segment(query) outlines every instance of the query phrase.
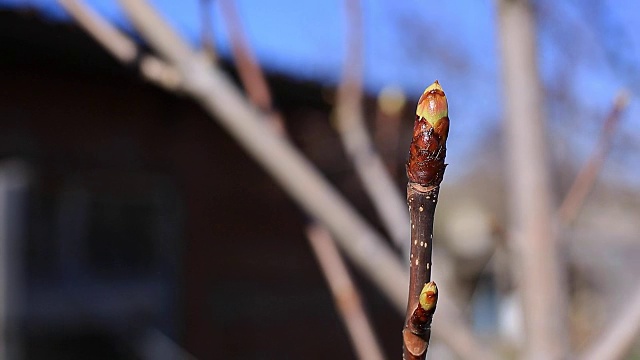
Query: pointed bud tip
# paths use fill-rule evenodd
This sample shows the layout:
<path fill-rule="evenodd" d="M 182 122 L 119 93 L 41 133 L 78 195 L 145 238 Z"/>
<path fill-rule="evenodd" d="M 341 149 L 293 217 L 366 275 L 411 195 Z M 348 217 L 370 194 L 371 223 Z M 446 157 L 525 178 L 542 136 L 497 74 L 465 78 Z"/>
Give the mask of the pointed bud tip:
<path fill-rule="evenodd" d="M 427 120 L 435 128 L 437 124 L 442 118 L 448 117 L 448 104 L 446 96 L 438 81 L 437 80 L 426 88 L 419 100 L 416 111 L 416 115 Z"/>
<path fill-rule="evenodd" d="M 435 80 L 434 82 L 425 89 L 424 93 L 427 93 L 433 90 L 438 90 L 443 91 L 442 87 L 440 85 L 438 80 Z"/>

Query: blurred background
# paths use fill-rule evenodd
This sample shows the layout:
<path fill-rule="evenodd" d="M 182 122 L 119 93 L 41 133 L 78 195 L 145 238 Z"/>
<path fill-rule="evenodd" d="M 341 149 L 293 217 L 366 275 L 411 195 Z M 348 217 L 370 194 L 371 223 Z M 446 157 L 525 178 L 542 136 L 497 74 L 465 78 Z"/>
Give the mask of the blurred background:
<path fill-rule="evenodd" d="M 358 358 L 304 230 L 310 218 L 262 168 L 170 74 L 151 82 L 141 59 L 157 53 L 116 1 L 0 0 L 0 355 L 7 359 L 289 359 Z M 259 66 L 269 86 L 266 105 L 252 99 L 263 112 L 276 112 L 292 143 L 379 233 L 394 237 L 381 221 L 343 145 L 335 109 L 340 88 L 352 74 L 361 74 L 362 112 L 371 140 L 399 194 L 405 191 L 404 167 L 414 119 L 415 104 L 425 87 L 438 78 L 448 97 L 451 122 L 446 172 L 436 219 L 434 278 L 446 282 L 447 297 L 457 304 L 474 336 L 502 358 L 518 358 L 527 337 L 511 254 L 510 172 L 504 138 L 505 82 L 500 1 L 374 1 L 358 4 L 356 17 L 342 1 L 153 0 L 149 2 L 185 42 L 249 93 L 252 81 L 243 80 L 242 59 Z M 534 22 L 537 70 L 542 98 L 548 189 L 555 238 L 561 243 L 560 260 L 567 301 L 568 348 L 581 354 L 616 317 L 616 313 L 637 301 L 640 246 L 640 2 L 628 0 L 614 2 L 531 0 L 528 8 Z M 347 262 L 385 359 L 399 357 L 403 317 L 378 287 Z M 67 6 L 81 2 L 139 47 L 131 57 L 119 56 L 91 35 Z M 640 359 L 640 342 L 635 341 L 639 319 L 628 317 L 632 331 L 620 358 Z M 434 359 L 455 359 L 463 356 L 435 337 L 428 355 Z M 360 49 L 354 68 L 345 65 L 355 43 Z M 233 48 L 243 43 L 248 54 Z M 355 37 L 348 28 L 359 24 Z"/>

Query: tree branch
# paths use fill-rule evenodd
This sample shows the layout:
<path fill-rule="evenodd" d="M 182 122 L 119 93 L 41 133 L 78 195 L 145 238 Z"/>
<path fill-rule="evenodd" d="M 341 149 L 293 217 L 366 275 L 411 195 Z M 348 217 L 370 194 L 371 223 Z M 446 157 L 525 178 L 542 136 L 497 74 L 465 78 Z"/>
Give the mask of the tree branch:
<path fill-rule="evenodd" d="M 433 245 L 433 226 L 440 185 L 445 171 L 446 143 L 449 129 L 448 106 L 446 97 L 439 83 L 436 81 L 425 90 L 418 103 L 407 167 L 408 184 L 407 189 L 407 200 L 411 221 L 411 230 L 410 277 L 408 303 L 403 334 L 403 359 L 425 359 L 431 335 L 431 320 L 435 311 L 437 296 L 437 288 L 431 280 L 431 272 Z"/>
<path fill-rule="evenodd" d="M 359 0 L 345 0 L 348 23 L 347 40 L 347 53 L 341 82 L 338 88 L 336 105 L 334 111 L 339 135 L 347 154 L 353 162 L 357 173 L 379 216 L 395 245 L 401 250 L 404 255 L 408 256 L 409 250 L 406 239 L 408 238 L 407 224 L 409 220 L 403 203 L 401 194 L 379 155 L 375 149 L 365 124 L 362 100 L 362 71 L 363 45 L 361 9 Z"/>
<path fill-rule="evenodd" d="M 363 307 L 357 289 L 353 283 L 346 266 L 328 230 L 313 220 L 312 224 L 307 226 L 306 233 L 310 244 L 331 291 L 340 316 L 348 332 L 352 345 L 360 359 L 367 359 L 382 360 L 384 357 L 372 326 Z M 232 43 L 233 54 L 241 81 L 250 101 L 255 105 L 271 114 L 270 124 L 277 132 L 285 134 L 284 122 L 280 114 L 273 109 L 271 93 L 264 73 L 258 65 L 254 55 L 242 31 L 242 27 L 233 1 L 221 0 L 224 14 Z"/>
<path fill-rule="evenodd" d="M 565 323 L 567 302 L 558 246 L 553 229 L 549 167 L 547 162 L 542 88 L 538 76 L 534 17 L 529 2 L 525 0 L 499 0 L 499 29 L 504 85 L 505 110 L 504 119 L 507 161 L 511 223 L 509 233 L 514 245 L 513 262 L 518 285 L 522 295 L 526 338 L 525 359 L 564 359 L 567 353 L 567 327 Z"/>
<path fill-rule="evenodd" d="M 213 29 L 211 13 L 212 8 L 211 5 L 214 0 L 199 0 L 199 7 L 201 22 L 201 43 L 202 49 L 205 53 L 210 58 L 212 62 L 216 62 L 218 59 L 218 55 L 216 49 L 215 41 L 215 37 Z"/>
<path fill-rule="evenodd" d="M 235 0 L 219 0 L 221 8 L 231 43 L 231 47 L 233 56 L 242 86 L 245 90 L 250 101 L 269 116 L 269 123 L 273 127 L 280 133 L 284 134 L 286 126 L 280 113 L 275 110 L 273 104 L 272 95 L 265 76 L 257 61 L 254 53 L 246 38 L 237 12 Z"/>
<path fill-rule="evenodd" d="M 355 349 L 359 359 L 384 359 L 383 353 L 372 327 L 363 308 L 360 296 L 339 253 L 329 232 L 324 228 L 318 225 L 309 225 L 306 231 L 309 241 L 331 291 L 338 309 L 349 334 L 352 344 Z"/>
<path fill-rule="evenodd" d="M 604 122 L 596 148 L 587 162 L 575 178 L 563 200 L 559 208 L 559 214 L 560 220 L 563 224 L 568 225 L 574 221 L 579 212 L 605 162 L 608 153 L 611 147 L 612 139 L 619 122 L 620 117 L 628 102 L 628 95 L 622 91 L 616 98 L 613 106 Z"/>
<path fill-rule="evenodd" d="M 143 54 L 138 58 L 140 51 L 135 43 L 99 15 L 93 10 L 84 4 L 82 0 L 59 0 L 60 5 L 77 21 L 79 25 L 118 60 L 124 64 L 133 65 L 139 65 L 141 74 L 148 80 L 168 90 L 174 91 L 179 89 L 182 80 L 179 73 L 164 61 L 154 56 Z M 139 64 L 135 63 L 139 60 Z"/>
<path fill-rule="evenodd" d="M 247 92 L 249 99 L 261 109 L 268 112 L 272 111 L 272 99 L 270 91 L 264 75 L 261 69 L 257 64 L 256 58 L 252 50 L 247 41 L 237 12 L 235 0 L 219 0 L 220 6 L 230 39 L 232 52 L 237 66 L 240 79 Z"/>
<path fill-rule="evenodd" d="M 400 306 L 406 293 L 403 278 L 407 272 L 384 241 L 324 178 L 302 154 L 267 124 L 265 116 L 243 98 L 239 91 L 225 74 L 199 57 L 172 30 L 144 0 L 120 0 L 121 4 L 137 29 L 154 48 L 173 63 L 183 75 L 185 91 L 192 95 L 282 186 L 308 213 L 315 217 L 334 233 L 338 243 L 360 269 L 376 283 L 395 306 Z"/>

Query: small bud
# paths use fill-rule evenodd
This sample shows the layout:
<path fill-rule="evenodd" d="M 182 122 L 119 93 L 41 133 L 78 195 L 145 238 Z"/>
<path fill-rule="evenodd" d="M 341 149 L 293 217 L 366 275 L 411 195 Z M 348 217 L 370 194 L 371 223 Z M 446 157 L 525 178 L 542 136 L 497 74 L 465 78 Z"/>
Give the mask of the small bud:
<path fill-rule="evenodd" d="M 419 299 L 420 304 L 425 311 L 430 312 L 434 310 L 436 306 L 438 297 L 438 290 L 435 282 L 431 281 L 433 282 L 426 283 L 423 288 L 420 294 Z"/>

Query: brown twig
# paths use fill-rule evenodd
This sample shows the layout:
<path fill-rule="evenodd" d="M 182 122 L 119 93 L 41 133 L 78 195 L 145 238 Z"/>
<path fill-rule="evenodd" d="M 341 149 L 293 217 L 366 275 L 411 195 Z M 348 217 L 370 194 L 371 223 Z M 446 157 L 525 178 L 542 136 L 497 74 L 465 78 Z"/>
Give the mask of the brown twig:
<path fill-rule="evenodd" d="M 559 218 L 562 223 L 568 225 L 574 221 L 593 186 L 604 164 L 612 143 L 612 139 L 618 124 L 622 113 L 628 102 L 628 95 L 624 92 L 620 92 L 616 98 L 612 107 L 604 123 L 596 146 L 590 158 L 575 178 L 564 198 L 559 208 Z"/>
<path fill-rule="evenodd" d="M 135 43 L 120 31 L 104 19 L 93 10 L 84 4 L 82 0 L 59 0 L 60 5 L 77 21 L 79 25 L 118 60 L 125 64 L 139 66 L 141 74 L 148 80 L 168 90 L 174 91 L 179 89 L 182 80 L 180 74 L 171 66 L 162 60 L 154 56 L 146 54 L 139 55 L 140 51 Z M 135 61 L 139 61 L 138 65 Z"/>
<path fill-rule="evenodd" d="M 371 325 L 363 308 L 360 296 L 350 276 L 346 266 L 329 232 L 324 228 L 318 225 L 309 225 L 306 231 L 309 241 L 331 291 L 340 314 L 347 329 L 353 346 L 359 359 L 383 359 L 384 357 Z"/>
<path fill-rule="evenodd" d="M 274 109 L 273 102 L 273 98 L 264 73 L 261 67 L 259 66 L 254 53 L 245 36 L 241 22 L 237 12 L 235 0 L 219 0 L 224 20 L 227 26 L 227 30 L 229 34 L 233 56 L 242 85 L 245 90 L 250 101 L 260 109 L 268 116 L 270 125 L 279 133 L 284 134 L 286 131 L 285 123 L 280 113 Z"/>
<path fill-rule="evenodd" d="M 445 171 L 446 143 L 449 127 L 447 98 L 437 80 L 425 90 L 418 103 L 407 168 L 408 183 L 407 190 L 407 200 L 411 221 L 410 283 L 407 310 L 403 335 L 403 356 L 405 360 L 426 358 L 431 332 L 431 322 L 437 301 L 437 288 L 431 280 L 431 273 L 433 242 L 433 224 L 440 186 Z"/>
<path fill-rule="evenodd" d="M 237 12 L 235 0 L 219 0 L 220 7 L 226 24 L 230 39 L 231 47 L 241 81 L 251 102 L 252 102 L 261 109 L 268 112 L 272 111 L 272 97 L 265 77 L 260 67 L 258 66 L 256 58 L 244 34 L 242 26 Z"/>
<path fill-rule="evenodd" d="M 355 167 L 356 172 L 374 206 L 376 211 L 394 243 L 404 254 L 408 254 L 408 247 L 406 241 L 408 234 L 407 228 L 408 218 L 403 203 L 401 194 L 375 148 L 365 124 L 362 102 L 363 93 L 362 88 L 362 60 L 363 56 L 362 13 L 359 0 L 345 0 L 346 12 L 348 20 L 347 43 L 347 53 L 343 71 L 343 76 L 338 88 L 336 105 L 334 111 L 339 135 L 347 154 L 351 159 Z"/>

